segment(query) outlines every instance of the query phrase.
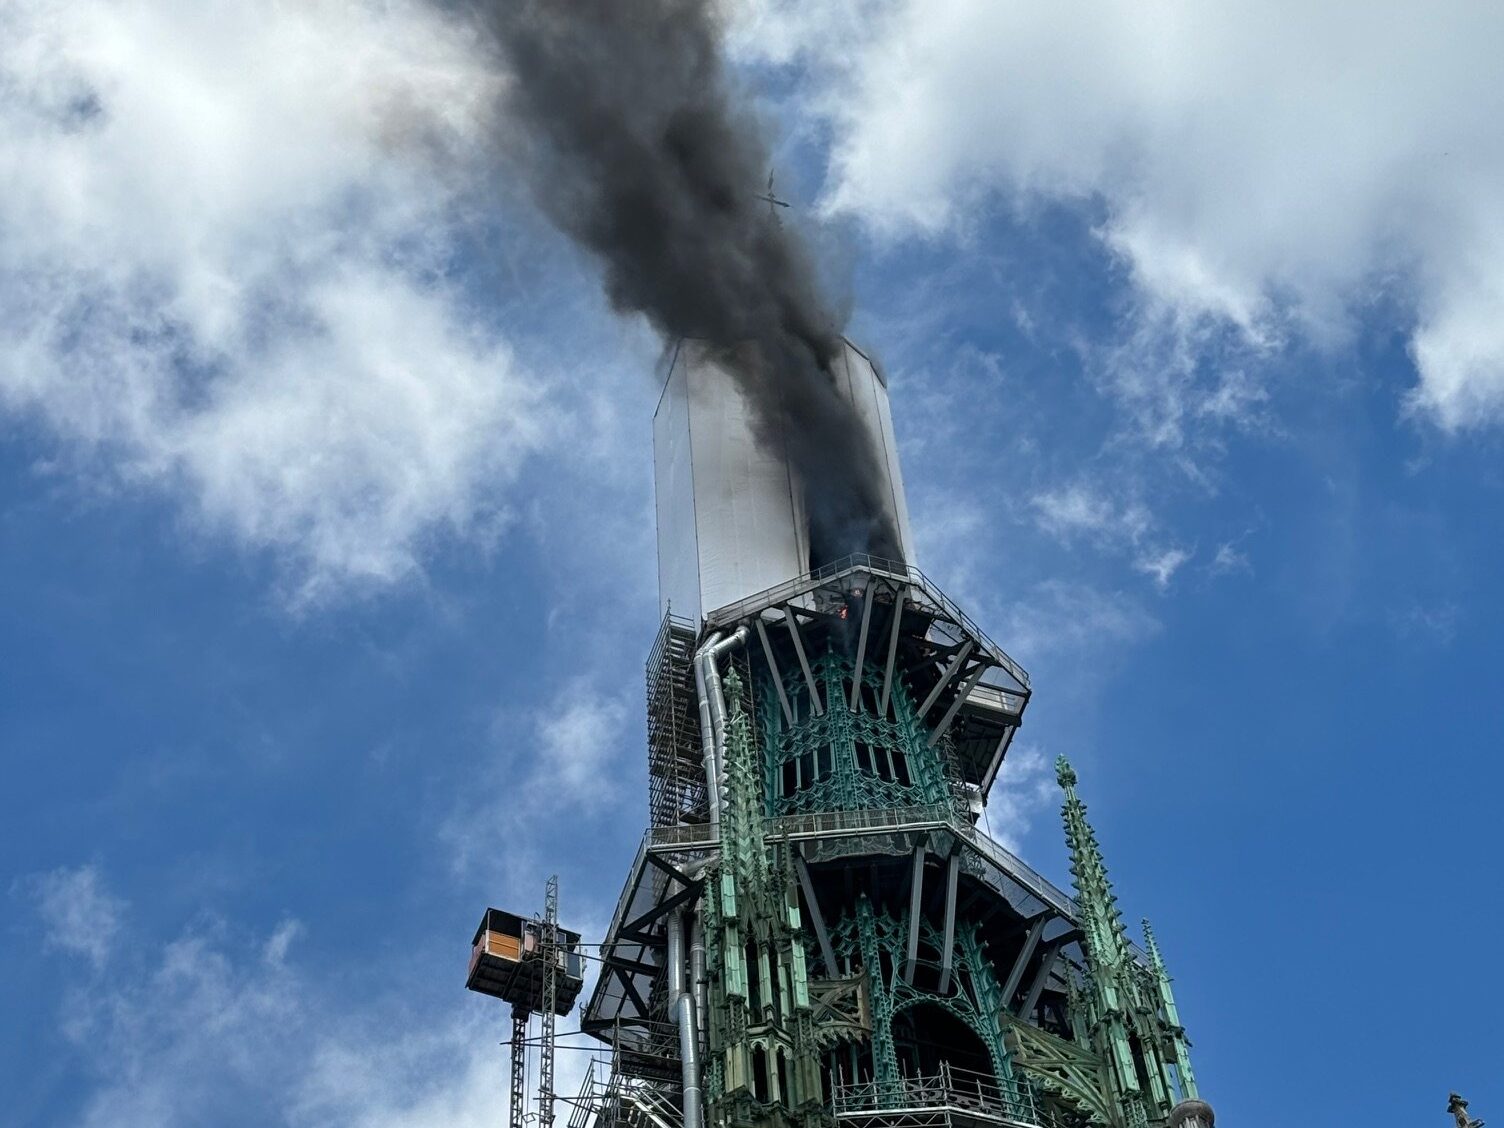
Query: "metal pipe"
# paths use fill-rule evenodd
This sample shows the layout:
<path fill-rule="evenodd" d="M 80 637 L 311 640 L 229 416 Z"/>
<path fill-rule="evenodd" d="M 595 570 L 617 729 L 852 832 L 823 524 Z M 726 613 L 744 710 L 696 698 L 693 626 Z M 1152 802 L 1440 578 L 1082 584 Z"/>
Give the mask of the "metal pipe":
<path fill-rule="evenodd" d="M 707 795 L 710 807 L 710 821 L 712 828 L 719 831 L 724 765 L 725 704 L 717 663 L 721 654 L 743 644 L 749 635 L 749 628 L 744 624 L 723 640 L 718 633 L 713 633 L 696 653 L 695 662 L 697 689 L 700 699 L 702 751 L 707 778 Z"/>
<path fill-rule="evenodd" d="M 666 984 L 671 1011 L 676 1009 L 678 998 L 684 991 L 685 961 L 683 919 L 682 910 L 675 909 L 668 916 L 666 920 L 667 952 L 667 980 Z"/>
<path fill-rule="evenodd" d="M 697 1043 L 702 1056 L 706 1051 L 708 1038 L 708 981 L 706 973 L 706 950 L 702 912 L 696 912 L 692 920 L 689 950 L 689 988 L 693 996 L 695 1008 Z"/>
<path fill-rule="evenodd" d="M 678 1029 L 681 1059 L 684 1128 L 703 1128 L 701 1097 L 699 1048 L 696 1030 L 694 1001 L 685 987 L 686 972 L 684 922 L 682 911 L 676 910 L 669 915 L 667 922 L 667 977 L 670 1017 Z"/>
<path fill-rule="evenodd" d="M 721 638 L 720 632 L 713 632 L 695 655 L 694 665 L 702 749 L 702 759 L 706 778 L 708 811 L 711 828 L 719 830 L 719 784 L 715 750 L 715 743 L 705 671 L 705 661 Z"/>

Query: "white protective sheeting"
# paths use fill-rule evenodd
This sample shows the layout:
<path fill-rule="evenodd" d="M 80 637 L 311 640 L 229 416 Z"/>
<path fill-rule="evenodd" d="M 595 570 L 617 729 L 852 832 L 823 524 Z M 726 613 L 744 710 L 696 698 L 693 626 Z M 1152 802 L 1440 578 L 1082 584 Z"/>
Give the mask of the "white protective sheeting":
<path fill-rule="evenodd" d="M 676 352 L 653 422 L 660 596 L 662 608 L 697 624 L 709 613 L 809 571 L 808 532 L 801 491 L 779 435 L 760 445 L 754 438 L 749 411 L 731 375 L 723 370 L 701 342 L 683 341 Z M 884 487 L 906 556 L 911 552 L 908 519 L 885 385 L 866 357 L 848 343 L 834 368 L 839 390 L 852 402 L 856 420 L 868 429 L 888 479 Z"/>
<path fill-rule="evenodd" d="M 889 514 L 897 530 L 905 562 L 914 563 L 908 513 L 892 420 L 886 382 L 866 355 L 849 342 L 845 342 L 841 363 L 836 366 L 838 381 L 844 378 L 845 386 L 841 389 L 869 434 L 886 475 L 883 492 Z"/>

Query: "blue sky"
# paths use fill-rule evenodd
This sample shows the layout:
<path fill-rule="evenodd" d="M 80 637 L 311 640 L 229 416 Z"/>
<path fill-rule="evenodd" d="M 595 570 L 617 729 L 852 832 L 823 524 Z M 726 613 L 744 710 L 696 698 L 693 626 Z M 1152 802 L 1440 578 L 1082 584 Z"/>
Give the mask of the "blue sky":
<path fill-rule="evenodd" d="M 504 85 L 466 23 L 415 0 L 305 5 L 21 0 L 0 20 L 0 520 L 0 1092 L 16 1125 L 484 1125 L 504 1116 L 503 1012 L 461 989 L 469 935 L 486 904 L 528 909 L 557 870 L 569 925 L 600 933 L 645 820 L 641 668 L 656 622 L 649 438 L 658 343 L 604 310 L 594 269 L 536 217 L 509 157 Z M 1036 697 L 987 815 L 993 831 L 1065 882 L 1050 758 L 1072 757 L 1129 919 L 1150 915 L 1171 966 L 1205 1092 L 1226 1124 L 1443 1124 L 1447 1089 L 1463 1089 L 1478 1116 L 1504 1116 L 1498 883 L 1504 512 L 1504 158 L 1495 12 L 1379 4 L 1359 28 L 1337 7 L 1108 5 L 1078 24 L 1042 5 L 852 0 L 818 9 L 750 0 L 733 10 L 727 44 L 775 139 L 780 186 L 855 309 L 849 332 L 888 368 L 921 565 L 1033 673 Z"/>

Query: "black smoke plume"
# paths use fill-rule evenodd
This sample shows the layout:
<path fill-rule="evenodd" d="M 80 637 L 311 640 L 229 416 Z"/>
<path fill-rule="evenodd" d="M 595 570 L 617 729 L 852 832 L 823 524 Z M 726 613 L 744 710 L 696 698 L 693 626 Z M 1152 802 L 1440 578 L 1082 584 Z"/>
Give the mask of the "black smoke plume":
<path fill-rule="evenodd" d="M 819 287 L 810 255 L 791 231 L 771 219 L 757 192 L 768 176 L 769 151 L 756 122 L 740 107 L 720 51 L 721 31 L 712 0 L 478 0 L 513 79 L 508 112 L 523 123 L 530 143 L 537 198 L 557 226 L 600 258 L 609 299 L 617 311 L 642 313 L 669 344 L 685 337 L 702 339 L 721 352 L 752 410 L 755 433 L 764 442 L 781 436 L 805 486 L 815 564 L 858 551 L 898 560 L 901 548 L 881 488 L 880 463 L 867 432 L 835 389 L 830 368 L 841 347 L 841 320 Z"/>

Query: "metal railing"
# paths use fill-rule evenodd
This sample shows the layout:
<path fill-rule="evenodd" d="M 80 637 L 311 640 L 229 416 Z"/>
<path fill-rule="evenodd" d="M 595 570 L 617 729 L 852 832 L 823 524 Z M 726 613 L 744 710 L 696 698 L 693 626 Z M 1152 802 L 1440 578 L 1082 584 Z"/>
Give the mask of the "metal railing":
<path fill-rule="evenodd" d="M 856 553 L 711 612 L 707 619 L 710 624 L 719 626 L 738 621 L 761 608 L 782 603 L 795 596 L 849 572 L 860 570 L 879 574 L 923 588 L 927 596 L 959 625 L 981 642 L 1005 670 L 1027 691 L 1031 685 L 1027 672 L 983 631 L 921 570 L 913 565 L 860 553 Z"/>
<path fill-rule="evenodd" d="M 980 1074 L 941 1062 L 937 1073 L 923 1076 L 905 1076 L 889 1082 L 870 1081 L 840 1082 L 833 1086 L 832 1111 L 839 1118 L 870 1120 L 885 1113 L 901 1114 L 920 1109 L 950 1109 L 1006 1124 L 1042 1128 L 1058 1128 L 1059 1121 L 1048 1108 L 1039 1103 L 1032 1087 L 1011 1079 L 1000 1080 L 989 1074 Z"/>
<path fill-rule="evenodd" d="M 719 842 L 716 829 L 707 823 L 699 823 L 649 828 L 645 840 L 647 848 L 714 846 Z"/>
<path fill-rule="evenodd" d="M 1011 877 L 1042 902 L 1066 910 L 1073 916 L 1077 910 L 1075 899 L 1046 878 L 1031 866 L 974 825 L 957 820 L 952 820 L 952 829 L 974 847 L 994 865 L 1008 873 Z"/>
<path fill-rule="evenodd" d="M 568 1121 L 568 1128 L 586 1128 L 595 1113 L 598 1093 L 597 1070 L 600 1062 L 592 1057 L 582 1081 L 577 1098 L 573 1103 Z"/>
<path fill-rule="evenodd" d="M 776 840 L 785 836 L 792 838 L 827 837 L 922 828 L 948 822 L 952 816 L 946 804 L 930 804 L 905 807 L 806 812 L 765 819 L 765 839 Z"/>
<path fill-rule="evenodd" d="M 682 1111 L 663 1087 L 625 1075 L 616 1065 L 610 1065 L 599 1059 L 592 1059 L 584 1078 L 568 1122 L 568 1128 L 600 1128 L 604 1125 L 628 1123 L 634 1128 L 683 1128 Z"/>

